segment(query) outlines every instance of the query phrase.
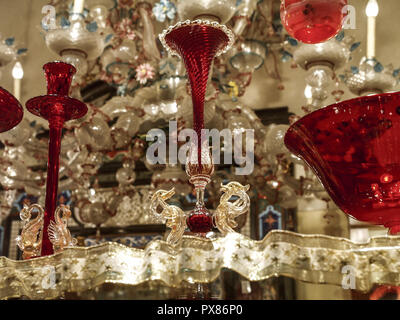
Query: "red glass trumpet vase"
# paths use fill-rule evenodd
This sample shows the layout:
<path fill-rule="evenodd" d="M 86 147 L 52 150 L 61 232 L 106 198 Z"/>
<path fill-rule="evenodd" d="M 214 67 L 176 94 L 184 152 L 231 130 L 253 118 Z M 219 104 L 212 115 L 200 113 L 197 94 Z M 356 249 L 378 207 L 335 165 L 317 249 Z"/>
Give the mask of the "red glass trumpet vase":
<path fill-rule="evenodd" d="M 400 234 L 400 93 L 398 92 L 357 98 L 332 105 L 316 111 L 300 119 L 291 126 L 285 136 L 285 144 L 291 152 L 300 157 L 314 170 L 335 203 L 347 214 L 359 220 L 388 227 L 391 235 Z"/>
<path fill-rule="evenodd" d="M 344 8 L 347 4 L 347 0 L 282 0 L 280 10 L 282 23 L 289 34 L 294 38 L 304 43 L 313 44 L 324 42 L 335 36 L 341 29 L 343 20 L 345 16 L 343 12 Z"/>
<path fill-rule="evenodd" d="M 205 96 L 210 69 L 213 61 L 216 56 L 226 51 L 233 41 L 233 36 L 231 31 L 218 23 L 206 21 L 197 20 L 195 21 L 186 21 L 171 27 L 162 34 L 160 39 L 163 44 L 171 53 L 182 57 L 184 62 L 190 83 L 193 107 L 193 126 L 197 136 L 195 149 L 195 154 L 190 155 L 186 167 L 186 171 L 190 178 L 190 182 L 194 185 L 197 199 L 196 207 L 189 215 L 187 222 L 190 231 L 201 234 L 204 234 L 212 230 L 212 214 L 205 208 L 204 201 L 204 190 L 213 172 L 213 165 L 208 156 L 208 142 L 204 140 L 202 129 L 204 129 L 204 106 Z M 204 158 L 208 159 L 206 164 Z"/>
<path fill-rule="evenodd" d="M 21 121 L 23 117 L 23 109 L 21 105 L 17 99 L 11 94 L 6 90 L 0 86 L 0 133 L 7 131 L 13 128 L 18 125 Z"/>
<path fill-rule="evenodd" d="M 47 82 L 47 95 L 35 97 L 27 101 L 26 106 L 29 111 L 34 114 L 47 120 L 49 124 L 49 147 L 46 188 L 45 211 L 41 256 L 52 255 L 53 251 L 52 245 L 48 237 L 48 228 L 50 221 L 54 220 L 54 214 L 56 206 L 58 187 L 59 161 L 62 131 L 64 122 L 73 119 L 77 119 L 83 117 L 87 112 L 87 107 L 83 102 L 69 97 L 68 95 L 73 77 L 77 70 L 72 65 L 62 62 L 50 62 L 43 66 Z"/>
<path fill-rule="evenodd" d="M 184 62 L 190 83 L 193 106 L 193 126 L 199 142 L 201 141 L 201 130 L 204 129 L 204 103 L 207 84 L 210 69 L 212 62 L 217 54 L 227 46 L 229 42 L 229 37 L 226 31 L 219 27 L 220 25 L 215 23 L 215 25 L 195 22 L 187 23 L 176 26 L 165 35 L 165 43 L 172 51 L 180 55 Z M 201 143 L 199 143 L 199 163 L 201 163 Z"/>

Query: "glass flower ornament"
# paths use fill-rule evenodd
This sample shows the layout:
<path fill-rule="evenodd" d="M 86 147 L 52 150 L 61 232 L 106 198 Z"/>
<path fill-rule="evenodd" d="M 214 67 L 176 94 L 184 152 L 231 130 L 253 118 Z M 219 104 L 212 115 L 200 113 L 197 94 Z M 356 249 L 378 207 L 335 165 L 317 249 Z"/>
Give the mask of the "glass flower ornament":
<path fill-rule="evenodd" d="M 162 22 L 163 22 L 167 19 L 172 21 L 175 17 L 177 11 L 175 6 L 174 3 L 169 0 L 160 0 L 160 1 L 156 3 L 153 7 L 152 11 L 157 21 Z"/>

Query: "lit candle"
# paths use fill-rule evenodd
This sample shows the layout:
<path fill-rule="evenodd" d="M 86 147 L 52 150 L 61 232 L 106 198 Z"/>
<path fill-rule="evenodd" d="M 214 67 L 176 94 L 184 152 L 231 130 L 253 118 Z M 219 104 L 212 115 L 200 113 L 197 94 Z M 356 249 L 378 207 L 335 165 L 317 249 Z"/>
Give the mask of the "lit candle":
<path fill-rule="evenodd" d="M 20 100 L 21 96 L 21 85 L 22 79 L 24 74 L 22 66 L 20 62 L 16 62 L 16 63 L 12 70 L 12 75 L 14 79 L 14 95 L 17 100 Z"/>
<path fill-rule="evenodd" d="M 84 7 L 84 0 L 74 0 L 74 4 L 72 13 L 79 14 L 83 13 Z"/>
<path fill-rule="evenodd" d="M 366 14 L 368 18 L 367 49 L 367 58 L 373 58 L 375 57 L 376 29 L 376 18 L 379 12 L 379 8 L 378 4 L 376 0 L 369 0 L 369 1 L 366 8 Z"/>

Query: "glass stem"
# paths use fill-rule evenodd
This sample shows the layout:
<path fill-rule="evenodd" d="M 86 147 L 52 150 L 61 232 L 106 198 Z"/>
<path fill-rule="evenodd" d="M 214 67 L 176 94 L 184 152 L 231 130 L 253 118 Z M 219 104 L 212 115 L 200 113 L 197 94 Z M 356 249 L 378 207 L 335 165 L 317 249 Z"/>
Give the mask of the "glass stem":
<path fill-rule="evenodd" d="M 45 210 L 41 256 L 44 256 L 53 254 L 53 248 L 48 236 L 47 230 L 51 220 L 54 220 L 54 215 L 57 199 L 59 168 L 59 158 L 61 146 L 61 139 L 63 123 L 63 119 L 60 117 L 55 117 L 49 120 L 49 152 L 48 159 L 47 178 L 46 189 Z"/>
<path fill-rule="evenodd" d="M 204 290 L 203 284 L 201 283 L 197 283 L 196 294 L 196 299 L 203 300 L 201 299 L 205 299 Z"/>
<path fill-rule="evenodd" d="M 204 206 L 204 189 L 202 188 L 197 188 L 195 189 L 196 193 L 196 206 Z"/>

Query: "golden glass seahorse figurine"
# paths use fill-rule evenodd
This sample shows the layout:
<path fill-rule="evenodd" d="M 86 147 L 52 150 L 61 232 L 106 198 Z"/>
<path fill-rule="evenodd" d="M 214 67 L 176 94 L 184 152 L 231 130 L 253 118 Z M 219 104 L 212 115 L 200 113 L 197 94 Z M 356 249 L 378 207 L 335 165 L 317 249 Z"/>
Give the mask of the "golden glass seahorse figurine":
<path fill-rule="evenodd" d="M 40 205 L 34 204 L 28 207 L 24 206 L 20 213 L 20 217 L 24 224 L 23 229 L 22 227 L 21 235 L 16 238 L 17 245 L 22 252 L 22 259 L 29 259 L 35 257 L 40 256 L 41 250 L 42 241 L 42 237 L 44 218 L 44 210 Z M 38 212 L 36 217 L 31 221 L 32 214 L 35 210 Z"/>
<path fill-rule="evenodd" d="M 49 239 L 53 246 L 54 253 L 61 252 L 65 247 L 72 246 L 76 246 L 77 240 L 72 237 L 67 225 L 68 219 L 71 215 L 70 207 L 65 205 L 60 205 L 55 212 L 55 221 L 52 220 L 49 225 L 48 230 Z"/>
<path fill-rule="evenodd" d="M 169 205 L 166 201 L 170 199 L 175 193 L 174 188 L 169 191 L 163 190 L 159 190 L 154 193 L 151 199 L 151 204 L 150 209 L 154 215 L 158 215 L 167 220 L 166 226 L 172 229 L 168 236 L 166 242 L 172 245 L 177 244 L 181 240 L 186 228 L 186 216 L 184 211 L 178 207 L 173 205 Z M 163 209 L 159 212 L 159 208 Z"/>
<path fill-rule="evenodd" d="M 250 203 L 250 199 L 247 193 L 250 187 L 249 185 L 244 186 L 238 182 L 230 182 L 225 185 L 221 185 L 221 191 L 225 193 L 220 197 L 220 203 L 216 209 L 214 215 L 214 220 L 216 226 L 222 234 L 226 234 L 230 232 L 236 232 L 233 230 L 237 225 L 235 218 L 242 214 L 246 213 L 249 209 Z M 229 201 L 233 196 L 239 197 L 233 202 Z"/>

